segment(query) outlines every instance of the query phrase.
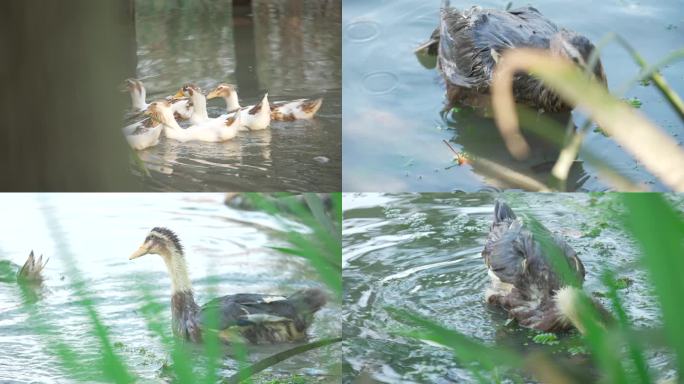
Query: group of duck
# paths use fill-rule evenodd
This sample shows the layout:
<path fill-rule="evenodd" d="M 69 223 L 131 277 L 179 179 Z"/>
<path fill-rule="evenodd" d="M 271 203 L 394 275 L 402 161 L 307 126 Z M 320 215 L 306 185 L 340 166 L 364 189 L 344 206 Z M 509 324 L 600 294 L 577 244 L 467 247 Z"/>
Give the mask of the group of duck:
<path fill-rule="evenodd" d="M 162 100 L 146 103 L 146 88 L 141 81 L 134 79 L 126 79 L 126 88 L 130 94 L 134 116 L 147 115 L 146 118 L 124 127 L 123 132 L 129 145 L 134 149 L 141 150 L 157 145 L 163 133 L 166 138 L 182 142 L 194 141 L 219 142 L 234 139 L 240 131 L 255 131 L 269 128 L 271 121 L 290 121 L 313 118 L 322 105 L 322 99 L 302 99 L 287 101 L 269 102 L 267 92 L 262 98 L 260 102 L 254 105 L 241 107 L 235 85 L 222 83 L 205 96 L 201 89 L 193 84 L 187 84 L 181 87 L 177 93 Z M 210 117 L 206 107 L 207 99 L 223 98 L 226 104 L 226 113 L 216 117 Z"/>

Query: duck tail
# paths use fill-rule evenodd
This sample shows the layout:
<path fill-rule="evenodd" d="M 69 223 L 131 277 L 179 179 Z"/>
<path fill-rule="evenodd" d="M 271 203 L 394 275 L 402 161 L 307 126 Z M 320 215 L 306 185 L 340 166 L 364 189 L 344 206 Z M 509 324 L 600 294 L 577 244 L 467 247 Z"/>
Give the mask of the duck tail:
<path fill-rule="evenodd" d="M 300 311 L 308 313 L 315 313 L 327 303 L 327 296 L 323 290 L 316 288 L 308 288 L 296 292 L 288 297 L 288 300 Z"/>
<path fill-rule="evenodd" d="M 557 291 L 554 297 L 556 308 L 560 316 L 561 323 L 569 324 L 576 328 L 581 334 L 586 334 L 586 329 L 580 315 L 581 306 L 579 304 L 585 294 L 581 289 L 570 286 L 564 286 Z M 610 312 L 604 308 L 601 304 L 594 300 L 589 298 L 591 304 L 594 308 L 599 317 L 595 320 L 600 326 L 605 328 L 608 325 L 614 324 L 615 320 Z"/>
<path fill-rule="evenodd" d="M 504 202 L 500 201 L 496 201 L 494 212 L 495 213 L 494 218 L 494 222 L 496 223 L 508 220 L 515 220 L 516 216 L 512 209 Z"/>
<path fill-rule="evenodd" d="M 18 277 L 26 281 L 30 281 L 37 282 L 42 281 L 42 275 L 41 273 L 47 263 L 49 259 L 46 259 L 43 263 L 43 258 L 42 254 L 38 259 L 36 259 L 32 250 L 30 254 L 27 259 L 27 260 L 18 273 Z"/>

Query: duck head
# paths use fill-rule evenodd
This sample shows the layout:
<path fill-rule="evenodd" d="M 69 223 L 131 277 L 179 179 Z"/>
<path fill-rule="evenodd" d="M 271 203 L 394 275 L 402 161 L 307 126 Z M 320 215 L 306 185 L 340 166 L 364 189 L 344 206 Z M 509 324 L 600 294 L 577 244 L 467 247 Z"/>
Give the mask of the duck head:
<path fill-rule="evenodd" d="M 207 99 L 219 97 L 223 98 L 226 102 L 228 111 L 232 111 L 240 108 L 237 91 L 235 86 L 230 84 L 223 83 L 220 84 L 213 90 L 207 94 Z"/>
<path fill-rule="evenodd" d="M 171 279 L 173 292 L 187 292 L 191 291 L 191 285 L 187 271 L 183 247 L 178 237 L 174 232 L 167 228 L 161 227 L 155 227 L 147 235 L 143 243 L 134 253 L 129 256 L 129 261 L 149 254 L 155 254 L 160 255 L 165 263 Z"/>
<path fill-rule="evenodd" d="M 132 105 L 134 109 L 140 111 L 145 109 L 146 90 L 142 82 L 135 79 L 130 78 L 125 80 L 124 88 L 129 92 L 131 97 Z"/>
<path fill-rule="evenodd" d="M 552 53 L 568 59 L 574 62 L 577 66 L 586 71 L 589 65 L 590 57 L 596 48 L 588 38 L 574 32 L 563 30 L 554 35 L 551 39 L 550 44 L 550 49 Z M 593 74 L 596 80 L 607 87 L 607 79 L 600 59 L 598 59 L 593 69 L 587 71 Z"/>
<path fill-rule="evenodd" d="M 143 243 L 128 259 L 131 260 L 149 254 L 157 254 L 163 257 L 170 257 L 174 254 L 182 256 L 183 248 L 176 234 L 172 231 L 163 227 L 154 227 L 146 237 Z"/>
<path fill-rule="evenodd" d="M 144 114 L 152 117 L 152 119 L 161 122 L 168 123 L 169 115 L 173 120 L 173 115 L 171 103 L 165 100 L 159 100 L 151 103 L 147 108 L 144 113 Z"/>

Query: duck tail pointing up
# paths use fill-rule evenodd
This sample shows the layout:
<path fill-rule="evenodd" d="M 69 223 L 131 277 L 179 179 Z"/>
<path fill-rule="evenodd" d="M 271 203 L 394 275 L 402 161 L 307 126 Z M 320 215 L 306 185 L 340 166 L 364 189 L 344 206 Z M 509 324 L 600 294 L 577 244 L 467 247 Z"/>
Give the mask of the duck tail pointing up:
<path fill-rule="evenodd" d="M 42 273 L 41 273 L 48 261 L 47 259 L 43 261 L 43 255 L 36 259 L 32 250 L 27 260 L 18 273 L 18 277 L 25 281 L 38 282 L 42 281 Z"/>
<path fill-rule="evenodd" d="M 327 295 L 321 289 L 313 288 L 308 288 L 296 292 L 288 297 L 288 300 L 292 302 L 295 307 L 302 311 L 314 313 L 324 306 L 327 302 Z"/>
<path fill-rule="evenodd" d="M 505 203 L 498 200 L 495 205 L 494 213 L 495 211 L 494 219 L 495 223 L 504 221 L 508 220 L 512 220 L 516 219 L 516 216 L 512 209 Z"/>

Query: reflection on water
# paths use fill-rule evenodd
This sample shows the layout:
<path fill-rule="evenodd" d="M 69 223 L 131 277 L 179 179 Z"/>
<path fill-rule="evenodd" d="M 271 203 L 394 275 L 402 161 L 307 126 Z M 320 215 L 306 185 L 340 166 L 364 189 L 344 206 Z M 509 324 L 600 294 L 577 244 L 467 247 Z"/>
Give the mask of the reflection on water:
<path fill-rule="evenodd" d="M 555 160 L 552 151 L 523 163 L 514 162 L 507 153 L 491 120 L 467 114 L 452 120 L 443 119 L 445 87 L 438 71 L 425 68 L 432 63 L 420 62 L 412 51 L 428 38 L 438 23 L 441 0 L 376 2 L 345 0 L 343 21 L 344 83 L 344 167 L 343 190 L 348 191 L 476 191 L 492 187 L 499 189 L 510 187 L 469 166 L 451 167 L 452 154 L 441 140 L 451 140 L 458 151 L 472 152 L 500 162 L 531 177 L 546 181 L 550 169 L 545 163 Z M 684 45 L 684 10 L 678 0 L 663 0 L 654 5 L 630 0 L 597 3 L 585 0 L 570 3 L 558 0 L 539 0 L 527 2 L 513 2 L 515 6 L 532 5 L 557 24 L 576 30 L 596 42 L 609 32 L 616 32 L 632 43 L 649 62 L 654 63 Z M 597 132 L 590 132 L 583 145 L 630 179 L 656 189 L 666 188 L 611 140 Z M 627 97 L 638 97 L 643 103 L 642 112 L 681 142 L 684 137 L 684 129 L 678 117 L 654 86 L 637 86 L 628 92 Z M 639 68 L 622 48 L 612 43 L 601 54 L 611 90 L 616 90 L 638 73 Z M 599 180 L 597 170 L 583 162 L 575 164 L 568 188 L 589 191 L 604 190 L 608 186 Z M 669 65 L 662 73 L 676 92 L 684 95 L 684 64 Z M 503 9 L 510 2 L 501 0 L 476 1 L 479 6 Z M 452 1 L 450 5 L 461 8 L 470 7 L 474 2 Z M 575 114 L 576 124 L 581 118 Z"/>
<path fill-rule="evenodd" d="M 253 0 L 251 9 L 232 8 L 231 2 L 138 0 L 136 4 L 136 23 L 138 59 L 137 75 L 148 87 L 148 102 L 175 93 L 182 84 L 193 82 L 206 91 L 223 82 L 237 84 L 242 105 L 254 105 L 267 91 L 272 101 L 302 98 L 323 97 L 324 102 L 315 119 L 290 123 L 274 122 L 267 133 L 242 133 L 230 143 L 178 143 L 163 139 L 160 145 L 138 153 L 153 176 L 146 181 L 152 188 L 160 190 L 305 191 L 340 191 L 341 169 L 341 102 L 340 1 L 294 0 L 279 2 Z M 208 110 L 211 117 L 226 112 L 223 99 L 208 100 Z"/>
<path fill-rule="evenodd" d="M 608 268 L 618 276 L 634 281 L 630 288 L 620 291 L 628 314 L 637 327 L 650 327 L 659 324 L 659 314 L 644 273 L 637 263 L 638 250 L 610 216 L 610 208 L 620 209 L 614 202 L 615 196 L 608 195 L 511 193 L 498 196 L 487 193 L 468 194 L 414 194 L 410 195 L 344 194 L 343 253 L 345 293 L 343 315 L 345 383 L 360 375 L 372 377 L 382 382 L 410 382 L 455 383 L 474 381 L 468 369 L 456 362 L 448 349 L 397 336 L 397 331 L 411 329 L 410 324 L 397 320 L 385 308 L 392 307 L 407 309 L 475 339 L 494 345 L 506 345 L 519 350 L 529 343 L 530 331 L 506 323 L 506 313 L 484 304 L 484 291 L 489 282 L 481 254 L 491 222 L 495 198 L 506 200 L 516 212 L 532 214 L 552 231 L 562 234 L 578 253 L 587 271 L 584 287 L 593 294 L 607 291 L 598 279 L 603 269 Z M 658 375 L 672 374 L 669 355 L 649 353 L 649 363 Z M 680 198 L 676 205 L 684 209 L 684 202 Z"/>
<path fill-rule="evenodd" d="M 283 255 L 266 247 L 279 244 L 277 232 L 285 229 L 281 222 L 264 213 L 240 211 L 224 206 L 222 194 L 21 194 L 4 196 L 0 201 L 0 208 L 5 218 L 0 224 L 0 261 L 22 265 L 31 250 L 51 258 L 44 272 L 45 280 L 37 303 L 30 307 L 58 338 L 73 346 L 84 357 L 80 364 L 92 364 L 100 360 L 99 342 L 93 339 L 84 309 L 77 304 L 69 270 L 74 267 L 78 268 L 94 301 L 101 320 L 108 328 L 117 351 L 142 381 L 159 382 L 160 368 L 171 361 L 158 338 L 148 329 L 143 316 L 142 282 L 151 288 L 154 299 L 163 306 L 161 323 L 170 333 L 170 283 L 164 264 L 158 256 L 152 254 L 129 262 L 128 256 L 138 247 L 152 227 L 165 226 L 177 232 L 186 250 L 189 272 L 199 305 L 219 295 L 249 292 L 287 294 L 301 288 L 319 286 L 314 273 L 302 259 Z M 11 378 L 23 382 L 44 382 L 67 381 L 49 341 L 35 328 L 22 304 L 24 300 L 16 285 L 0 282 L 0 373 L 0 378 Z M 271 371 L 272 375 L 302 374 L 325 378 L 340 360 L 339 349 L 333 346 L 284 361 Z M 312 339 L 335 337 L 340 333 L 339 304 L 332 302 L 318 312 L 309 334 Z M 250 347 L 250 361 L 258 360 L 291 346 Z M 71 252 L 66 255 L 54 238 L 46 218 L 46 211 L 58 221 L 61 239 Z M 227 377 L 236 371 L 237 364 L 233 356 L 227 355 L 221 363 L 222 374 Z"/>

